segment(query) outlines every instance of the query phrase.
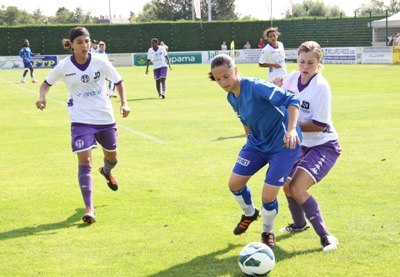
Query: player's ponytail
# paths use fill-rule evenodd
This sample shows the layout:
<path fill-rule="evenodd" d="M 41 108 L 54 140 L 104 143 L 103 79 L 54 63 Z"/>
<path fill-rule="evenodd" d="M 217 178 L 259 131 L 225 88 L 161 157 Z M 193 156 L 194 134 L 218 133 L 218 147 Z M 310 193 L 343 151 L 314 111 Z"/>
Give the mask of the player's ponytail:
<path fill-rule="evenodd" d="M 71 51 L 71 41 L 69 39 L 63 38 L 62 41 L 61 40 L 63 46 L 65 50 Z"/>

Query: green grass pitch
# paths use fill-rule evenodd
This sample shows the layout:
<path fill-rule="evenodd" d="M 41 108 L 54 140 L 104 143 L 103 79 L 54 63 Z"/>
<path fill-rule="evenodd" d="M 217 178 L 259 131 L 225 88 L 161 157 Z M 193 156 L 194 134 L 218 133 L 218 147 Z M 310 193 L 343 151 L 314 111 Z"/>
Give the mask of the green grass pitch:
<path fill-rule="evenodd" d="M 227 187 L 227 181 L 238 152 L 245 141 L 243 128 L 226 100 L 226 93 L 215 83 L 208 80 L 209 65 L 176 65 L 169 73 L 167 84 L 167 100 L 157 99 L 152 74 L 145 75 L 145 67 L 118 68 L 125 81 L 131 115 L 123 120 L 118 113 L 119 99 L 112 99 L 119 128 L 119 163 L 114 172 L 120 184 L 119 192 L 110 191 L 97 170 L 102 164 L 101 149 L 93 150 L 94 201 L 98 222 L 88 227 L 81 222 L 84 208 L 77 180 L 77 159 L 70 149 L 70 124 L 66 107 L 67 91 L 63 83 L 55 85 L 49 92 L 47 110 L 39 111 L 35 106 L 40 84 L 19 84 L 22 70 L 0 71 L 0 103 L 1 109 L 0 132 L 1 149 L 0 170 L 0 276 L 243 276 L 237 263 L 238 254 L 245 244 L 260 240 L 261 221 L 255 222 L 244 235 L 237 237 L 231 232 L 242 214 Z M 280 210 L 275 223 L 277 238 L 275 253 L 277 263 L 270 276 L 398 276 L 400 255 L 400 154 L 400 88 L 398 83 L 400 67 L 389 65 L 325 65 L 324 75 L 330 83 L 333 97 L 333 120 L 340 137 L 343 153 L 328 177 L 310 190 L 320 205 L 329 230 L 340 240 L 339 249 L 330 253 L 322 253 L 317 235 L 312 230 L 291 236 L 279 233 L 278 229 L 291 221 L 283 191 L 279 195 Z M 249 182 L 255 204 L 260 207 L 262 185 L 265 173 L 264 168 Z M 238 65 L 242 75 L 265 78 L 265 70 L 255 65 Z M 48 69 L 35 70 L 37 80 L 43 81 Z M 289 71 L 295 69 L 296 64 L 289 64 Z"/>

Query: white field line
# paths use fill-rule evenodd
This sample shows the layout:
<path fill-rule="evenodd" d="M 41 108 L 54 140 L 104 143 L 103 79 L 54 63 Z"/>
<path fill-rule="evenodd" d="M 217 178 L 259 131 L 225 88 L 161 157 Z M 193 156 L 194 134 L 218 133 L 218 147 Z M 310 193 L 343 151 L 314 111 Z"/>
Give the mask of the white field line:
<path fill-rule="evenodd" d="M 119 123 L 117 125 L 118 129 L 120 126 L 129 132 L 147 139 L 160 144 L 164 144 L 166 142 L 157 138 L 146 134 L 129 127 Z M 0 81 L 18 89 L 23 90 L 29 93 L 38 97 L 39 96 L 39 92 L 37 91 L 33 91 L 32 89 L 24 87 L 23 85 L 18 85 L 16 84 L 0 78 Z M 66 107 L 66 102 L 60 101 L 47 96 L 45 100 L 56 103 L 62 106 L 62 107 Z"/>

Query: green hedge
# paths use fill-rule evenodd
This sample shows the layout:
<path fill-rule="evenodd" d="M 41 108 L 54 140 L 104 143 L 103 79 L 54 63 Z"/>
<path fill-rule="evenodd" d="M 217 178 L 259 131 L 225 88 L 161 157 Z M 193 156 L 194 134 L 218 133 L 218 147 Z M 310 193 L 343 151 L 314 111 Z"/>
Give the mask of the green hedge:
<path fill-rule="evenodd" d="M 248 39 L 254 49 L 257 45 L 258 39 L 262 36 L 262 32 L 271 25 L 271 21 L 226 21 L 200 22 L 184 21 L 182 22 L 158 22 L 135 24 L 120 24 L 84 25 L 90 32 L 93 39 L 106 41 L 108 53 L 121 53 L 144 52 L 149 48 L 151 38 L 156 37 L 166 43 L 172 51 L 218 50 L 223 40 L 229 45 L 230 41 L 235 40 L 236 49 L 241 48 Z M 286 48 L 297 48 L 301 42 L 308 40 L 314 40 L 320 43 L 322 47 L 359 46 L 371 46 L 372 36 L 372 30 L 369 26 L 370 22 L 384 17 L 384 15 L 369 17 L 311 18 L 302 18 L 284 19 L 273 22 L 273 26 L 277 26 L 282 34 L 280 38 Z M 0 27 L 0 56 L 17 55 L 25 38 L 30 40 L 32 51 L 44 54 L 66 54 L 61 44 L 61 39 L 69 37 L 69 30 L 76 25 L 43 25 L 36 26 Z"/>

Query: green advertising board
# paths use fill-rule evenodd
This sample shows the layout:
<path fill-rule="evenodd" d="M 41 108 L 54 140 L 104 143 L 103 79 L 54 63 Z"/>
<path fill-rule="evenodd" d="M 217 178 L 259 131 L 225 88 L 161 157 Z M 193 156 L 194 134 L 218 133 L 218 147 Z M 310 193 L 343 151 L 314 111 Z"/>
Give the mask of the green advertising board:
<path fill-rule="evenodd" d="M 202 62 L 202 56 L 201 52 L 172 52 L 168 54 L 171 62 L 171 64 L 201 64 Z M 134 66 L 145 66 L 147 61 L 147 53 L 135 53 L 134 56 Z"/>

